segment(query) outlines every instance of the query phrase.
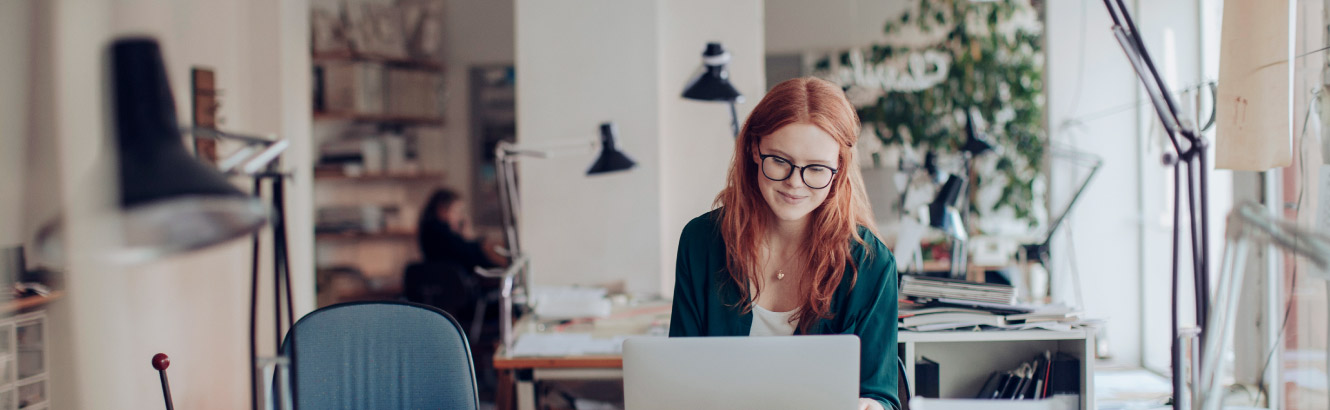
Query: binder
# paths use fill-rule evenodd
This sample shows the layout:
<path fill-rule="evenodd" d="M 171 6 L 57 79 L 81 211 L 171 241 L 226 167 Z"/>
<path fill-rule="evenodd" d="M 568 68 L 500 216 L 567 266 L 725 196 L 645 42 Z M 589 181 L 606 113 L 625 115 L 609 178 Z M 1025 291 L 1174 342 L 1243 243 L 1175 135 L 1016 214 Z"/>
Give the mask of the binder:
<path fill-rule="evenodd" d="M 922 356 L 915 364 L 915 396 L 919 397 L 936 398 L 940 398 L 940 371 L 938 363 Z"/>
<path fill-rule="evenodd" d="M 976 395 L 976 399 L 996 399 L 1000 394 L 1003 384 L 1006 380 L 1006 372 L 994 371 Z"/>

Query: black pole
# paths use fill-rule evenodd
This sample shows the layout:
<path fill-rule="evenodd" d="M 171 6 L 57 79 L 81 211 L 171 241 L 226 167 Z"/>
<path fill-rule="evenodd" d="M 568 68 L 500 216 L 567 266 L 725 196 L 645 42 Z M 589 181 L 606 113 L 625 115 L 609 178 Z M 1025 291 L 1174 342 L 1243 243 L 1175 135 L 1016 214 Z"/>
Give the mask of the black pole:
<path fill-rule="evenodd" d="M 1180 163 L 1173 164 L 1174 174 L 1173 196 L 1174 198 L 1172 240 L 1172 262 L 1171 269 L 1172 273 L 1171 314 L 1171 360 L 1172 374 L 1171 379 L 1172 385 L 1173 407 L 1178 408 L 1181 401 L 1183 367 L 1182 362 L 1181 341 L 1179 337 L 1180 314 L 1179 309 L 1180 274 L 1179 267 L 1179 253 L 1180 231 L 1179 221 L 1181 205 L 1180 195 L 1181 177 Z"/>
<path fill-rule="evenodd" d="M 1196 319 L 1196 324 L 1201 330 L 1201 334 L 1197 336 L 1201 346 L 1205 346 L 1205 339 L 1208 335 L 1205 330 L 1206 314 L 1206 300 L 1204 296 L 1206 288 L 1205 283 L 1207 274 L 1201 264 L 1201 245 L 1205 238 L 1200 237 L 1200 227 L 1197 223 L 1198 213 L 1196 191 L 1197 186 L 1196 176 L 1197 170 L 1193 160 L 1195 151 L 1193 150 L 1182 164 L 1186 165 L 1186 209 L 1188 220 L 1188 233 L 1192 234 L 1192 287 L 1196 292 Z M 1178 221 L 1174 221 L 1172 225 L 1177 225 Z"/>
<path fill-rule="evenodd" d="M 1210 282 L 1208 266 L 1209 257 L 1208 228 L 1208 201 L 1202 200 L 1200 206 L 1199 222 L 1201 235 L 1201 260 L 1202 282 L 1200 296 L 1204 302 L 1202 306 L 1207 315 L 1210 308 L 1210 300 L 1209 296 Z M 1196 150 L 1199 173 L 1199 196 L 1203 199 L 1209 198 L 1208 193 L 1206 158 L 1205 154 L 1207 146 L 1206 140 L 1198 139 L 1192 150 Z M 1193 224 L 1196 220 L 1193 215 Z"/>
<path fill-rule="evenodd" d="M 174 410 L 173 402 L 166 373 L 166 370 L 169 366 L 169 359 L 167 355 L 163 353 L 159 353 L 153 356 L 152 363 L 153 367 L 158 371 L 162 387 L 166 410 Z"/>
<path fill-rule="evenodd" d="M 280 216 L 275 229 L 275 251 L 280 257 L 281 273 L 286 303 L 286 322 L 287 336 L 290 340 L 288 348 L 289 354 L 284 355 L 280 349 L 276 356 L 287 356 L 287 368 L 285 372 L 289 381 L 293 383 L 295 353 L 297 346 L 295 340 L 296 336 L 293 328 L 294 324 L 294 312 L 290 263 L 288 234 L 285 216 L 284 187 L 285 175 L 276 175 L 274 179 L 274 192 L 273 207 Z M 274 378 L 277 382 L 278 386 L 282 386 L 281 377 L 281 366 L 276 366 L 274 373 Z M 280 389 L 275 389 L 275 397 L 279 406 L 285 392 Z M 278 334 L 277 339 L 280 347 L 282 335 Z M 292 402 L 294 408 L 295 404 L 294 396 Z"/>
<path fill-rule="evenodd" d="M 252 237 L 251 282 L 250 307 L 250 324 L 249 335 L 250 342 L 249 351 L 250 355 L 248 365 L 251 381 L 251 408 L 256 410 L 262 408 L 259 396 L 260 382 L 259 376 L 257 371 L 258 345 L 257 329 L 259 273 L 260 255 L 260 239 L 261 230 L 256 230 Z M 261 197 L 261 177 L 256 176 L 253 180 L 253 194 Z"/>
<path fill-rule="evenodd" d="M 737 118 L 736 101 L 732 100 L 728 102 L 732 119 L 732 132 L 736 139 L 739 135 L 740 131 L 739 124 Z"/>
<path fill-rule="evenodd" d="M 281 207 L 283 198 L 281 179 L 280 175 L 273 176 L 269 174 L 270 183 L 273 219 L 273 302 L 274 326 L 274 356 L 280 357 L 283 328 L 283 262 L 284 256 L 281 242 L 284 234 L 285 217 Z M 273 393 L 269 400 L 275 407 L 282 402 L 282 395 L 279 389 L 274 386 Z M 273 381 L 280 380 L 281 370 L 280 365 L 274 365 L 273 370 Z M 270 165 L 270 172 L 274 166 Z"/>

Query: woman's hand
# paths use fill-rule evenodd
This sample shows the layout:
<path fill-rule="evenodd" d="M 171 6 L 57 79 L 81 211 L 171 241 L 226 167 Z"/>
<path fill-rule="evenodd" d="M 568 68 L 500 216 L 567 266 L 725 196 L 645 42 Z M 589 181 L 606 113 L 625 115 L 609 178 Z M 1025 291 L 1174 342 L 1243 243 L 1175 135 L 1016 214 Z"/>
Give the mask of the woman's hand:
<path fill-rule="evenodd" d="M 881 403 L 876 400 L 867 398 L 859 398 L 859 403 L 858 410 L 885 410 L 881 404 Z"/>

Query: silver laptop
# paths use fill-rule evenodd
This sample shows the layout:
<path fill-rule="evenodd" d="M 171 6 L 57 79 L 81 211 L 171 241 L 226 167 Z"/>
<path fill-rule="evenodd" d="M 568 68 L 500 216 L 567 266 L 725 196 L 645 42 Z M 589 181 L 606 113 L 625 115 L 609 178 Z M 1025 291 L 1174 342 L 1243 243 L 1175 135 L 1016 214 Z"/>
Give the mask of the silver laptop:
<path fill-rule="evenodd" d="M 852 335 L 829 336 L 743 337 L 700 337 L 678 338 L 644 337 L 627 339 L 623 345 L 623 363 L 626 410 L 685 409 L 856 409 L 859 389 L 859 338 Z"/>

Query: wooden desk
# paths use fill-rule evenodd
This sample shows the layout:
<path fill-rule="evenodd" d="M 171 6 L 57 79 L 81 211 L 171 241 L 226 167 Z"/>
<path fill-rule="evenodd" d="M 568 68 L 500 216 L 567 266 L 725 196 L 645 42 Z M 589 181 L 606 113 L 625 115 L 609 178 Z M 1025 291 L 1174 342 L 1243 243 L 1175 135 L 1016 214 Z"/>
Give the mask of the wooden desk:
<path fill-rule="evenodd" d="M 580 355 L 532 357 L 510 356 L 504 348 L 500 347 L 493 357 L 493 365 L 499 374 L 499 383 L 496 398 L 496 408 L 503 410 L 521 409 L 527 410 L 536 408 L 535 382 L 542 380 L 598 380 L 622 378 L 622 355 Z M 644 335 L 653 327 L 663 326 L 668 330 L 671 303 L 664 301 L 654 301 L 635 306 L 617 307 L 609 317 L 555 325 L 547 324 L 543 329 L 532 319 L 526 316 L 513 325 L 517 340 L 527 333 L 591 333 L 593 337 L 604 338 L 619 336 Z"/>

